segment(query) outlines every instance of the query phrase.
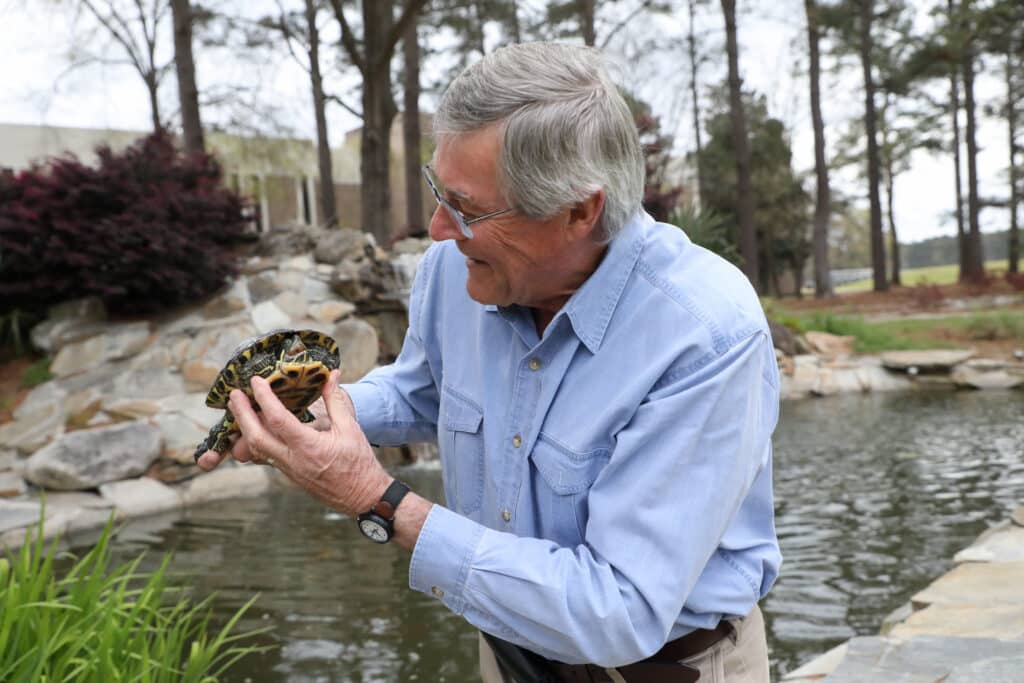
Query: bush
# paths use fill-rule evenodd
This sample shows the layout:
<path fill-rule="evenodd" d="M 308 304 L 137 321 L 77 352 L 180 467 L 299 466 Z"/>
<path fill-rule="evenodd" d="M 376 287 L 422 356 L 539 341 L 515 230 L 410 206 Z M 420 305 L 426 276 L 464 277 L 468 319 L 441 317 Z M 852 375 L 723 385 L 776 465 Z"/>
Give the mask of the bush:
<path fill-rule="evenodd" d="M 90 295 L 100 296 L 110 312 L 151 313 L 193 301 L 216 291 L 235 270 L 231 248 L 242 238 L 245 223 L 243 199 L 221 185 L 221 170 L 215 159 L 207 155 L 183 157 L 164 134 L 144 138 L 120 153 L 103 146 L 97 150 L 98 167 L 89 167 L 70 155 L 0 181 L 0 315 L 16 307 L 36 315 L 54 303 Z"/>
<path fill-rule="evenodd" d="M 56 540 L 45 550 L 41 533 L 25 541 L 17 555 L 8 560 L 0 556 L 0 681 L 74 681 L 78 683 L 107 683 L 111 681 L 148 681 L 152 683 L 207 683 L 215 680 L 231 665 L 246 654 L 265 649 L 238 645 L 238 640 L 255 634 L 230 635 L 252 600 L 241 608 L 215 636 L 208 634 L 209 600 L 194 604 L 166 584 L 169 555 L 152 575 L 137 573 L 141 558 L 109 570 L 111 526 L 109 522 L 97 544 L 59 579 L 55 570 Z"/>

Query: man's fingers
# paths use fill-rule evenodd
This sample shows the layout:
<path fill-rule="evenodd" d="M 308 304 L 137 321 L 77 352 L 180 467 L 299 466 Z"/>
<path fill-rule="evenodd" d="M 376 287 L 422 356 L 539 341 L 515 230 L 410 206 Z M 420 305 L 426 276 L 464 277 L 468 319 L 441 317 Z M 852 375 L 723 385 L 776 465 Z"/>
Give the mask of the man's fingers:
<path fill-rule="evenodd" d="M 282 404 L 280 400 L 273 392 L 268 382 L 261 377 L 254 377 L 249 381 L 254 396 L 262 412 L 264 422 L 272 434 L 286 443 L 290 444 L 303 435 L 305 431 L 300 421 Z"/>
<path fill-rule="evenodd" d="M 340 375 L 339 370 L 332 370 L 323 389 L 323 397 L 331 422 L 340 426 L 350 426 L 355 424 L 352 402 L 346 393 L 338 386 Z"/>
<path fill-rule="evenodd" d="M 214 469 L 225 459 L 226 455 L 212 450 L 208 450 L 200 456 L 197 463 L 200 468 L 205 471 L 210 471 Z"/>

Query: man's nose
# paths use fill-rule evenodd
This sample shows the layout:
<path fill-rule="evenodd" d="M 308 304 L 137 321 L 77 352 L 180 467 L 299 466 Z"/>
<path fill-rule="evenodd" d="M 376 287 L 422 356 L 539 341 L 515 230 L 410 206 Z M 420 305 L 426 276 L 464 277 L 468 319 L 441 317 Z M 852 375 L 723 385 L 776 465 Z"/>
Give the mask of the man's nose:
<path fill-rule="evenodd" d="M 459 240 L 466 239 L 461 230 L 455 221 L 444 207 L 439 205 L 435 210 L 431 218 L 429 226 L 429 235 L 435 241 L 440 241 L 452 239 Z"/>

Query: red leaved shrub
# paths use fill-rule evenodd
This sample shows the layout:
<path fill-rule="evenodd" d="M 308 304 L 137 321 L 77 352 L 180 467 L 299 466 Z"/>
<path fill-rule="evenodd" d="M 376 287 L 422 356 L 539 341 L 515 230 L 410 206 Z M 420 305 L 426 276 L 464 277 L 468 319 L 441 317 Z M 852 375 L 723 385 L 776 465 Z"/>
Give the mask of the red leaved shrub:
<path fill-rule="evenodd" d="M 222 185 L 220 165 L 209 155 L 183 156 L 167 136 L 153 135 L 118 153 L 104 146 L 97 150 L 98 166 L 90 167 L 69 155 L 0 180 L 0 314 L 15 309 L 36 313 L 55 303 L 92 294 L 102 298 L 109 311 L 117 313 L 152 313 L 190 302 L 216 291 L 236 269 L 232 249 L 242 238 L 245 224 L 243 199 Z"/>

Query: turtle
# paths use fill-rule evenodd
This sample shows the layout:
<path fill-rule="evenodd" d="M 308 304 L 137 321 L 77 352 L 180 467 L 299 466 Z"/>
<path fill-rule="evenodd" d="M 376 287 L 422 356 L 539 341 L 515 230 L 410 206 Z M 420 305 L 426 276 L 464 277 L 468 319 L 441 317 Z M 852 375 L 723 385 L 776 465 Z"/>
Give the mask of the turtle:
<path fill-rule="evenodd" d="M 278 329 L 242 342 L 235 350 L 212 384 L 205 402 L 208 407 L 225 410 L 223 418 L 211 429 L 209 434 L 198 446 L 194 455 L 196 462 L 208 449 L 222 453 L 232 446 L 231 436 L 239 432 L 237 422 L 228 408 L 228 399 L 232 389 L 240 389 L 250 398 L 255 409 L 259 410 L 250 385 L 251 377 L 260 376 L 267 380 L 273 391 L 285 406 L 303 422 L 310 422 L 315 418 L 308 408 L 319 396 L 331 370 L 339 368 L 341 363 L 338 345 L 334 339 L 326 334 L 313 330 Z"/>

